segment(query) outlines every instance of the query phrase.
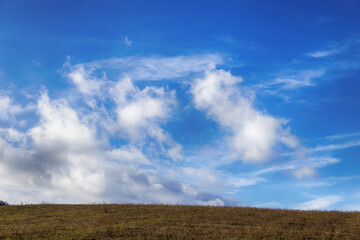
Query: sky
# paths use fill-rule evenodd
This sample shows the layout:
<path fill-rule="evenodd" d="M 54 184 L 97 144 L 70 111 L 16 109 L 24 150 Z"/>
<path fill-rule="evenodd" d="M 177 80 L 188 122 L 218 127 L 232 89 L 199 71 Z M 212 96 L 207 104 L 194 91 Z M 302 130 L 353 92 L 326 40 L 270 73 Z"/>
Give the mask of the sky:
<path fill-rule="evenodd" d="M 13 204 L 30 203 L 142 203 L 247 206 L 274 208 L 360 211 L 360 2 L 355 0 L 333 1 L 263 1 L 259 0 L 219 1 L 126 1 L 102 1 L 88 0 L 64 1 L 26 0 L 0 0 L 0 199 Z"/>

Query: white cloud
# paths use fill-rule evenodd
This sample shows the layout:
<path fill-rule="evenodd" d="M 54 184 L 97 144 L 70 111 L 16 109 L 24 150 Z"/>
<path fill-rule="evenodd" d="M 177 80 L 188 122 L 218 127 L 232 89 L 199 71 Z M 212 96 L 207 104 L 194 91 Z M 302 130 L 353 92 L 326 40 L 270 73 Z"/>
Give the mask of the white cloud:
<path fill-rule="evenodd" d="M 80 149 L 86 146 L 90 148 L 94 147 L 95 143 L 93 142 L 94 136 L 94 131 L 85 126 L 78 117 L 78 114 L 68 106 L 66 101 L 62 99 L 57 101 L 51 101 L 46 93 L 42 93 L 38 103 L 38 110 L 41 117 L 41 124 L 38 126 L 31 129 L 29 133 L 34 140 L 35 145 L 39 146 L 46 145 L 48 146 L 60 144 L 64 144 L 74 149 Z"/>
<path fill-rule="evenodd" d="M 269 167 L 253 172 L 251 175 L 258 176 L 256 175 L 261 175 L 275 172 L 287 170 L 291 170 L 296 169 L 297 166 L 295 164 L 291 164 L 291 163 L 289 164 L 277 165 Z"/>
<path fill-rule="evenodd" d="M 325 70 L 323 69 L 320 69 L 316 70 L 306 70 L 298 72 L 296 72 L 292 74 L 283 74 L 278 77 L 272 82 L 267 84 L 267 85 L 280 86 L 281 89 L 287 90 L 291 90 L 303 87 L 307 87 L 316 85 L 316 84 L 313 80 L 317 78 L 321 77 L 325 74 Z"/>
<path fill-rule="evenodd" d="M 331 186 L 337 184 L 343 183 L 358 179 L 360 178 L 360 176 L 350 176 L 348 177 L 330 177 L 323 179 L 318 180 L 314 180 L 303 182 L 298 183 L 297 186 L 304 187 L 314 187 L 327 186 Z"/>
<path fill-rule="evenodd" d="M 223 60 L 222 56 L 209 54 L 163 58 L 159 57 L 139 58 L 118 58 L 79 64 L 73 66 L 67 65 L 69 71 L 66 75 L 76 88 L 71 91 L 79 96 L 73 103 L 73 98 L 53 100 L 44 91 L 39 98 L 37 108 L 40 120 L 33 126 L 26 130 L 13 128 L 0 128 L 0 174 L 7 179 L 0 183 L 0 193 L 11 201 L 23 198 L 22 200 L 62 202 L 94 202 L 98 201 L 145 203 L 183 203 L 213 205 L 223 205 L 227 202 L 218 196 L 204 193 L 215 192 L 254 185 L 267 180 L 256 175 L 229 176 L 216 168 L 230 158 L 251 162 L 258 162 L 270 159 L 277 146 L 297 147 L 297 140 L 286 127 L 287 121 L 270 115 L 254 107 L 254 92 L 244 90 L 240 85 L 242 79 L 222 70 L 215 70 L 216 65 L 221 64 Z M 191 87 L 195 107 L 204 112 L 223 127 L 227 147 L 221 146 L 221 154 L 212 157 L 219 163 L 204 160 L 199 168 L 191 160 L 199 161 L 195 155 L 184 159 L 184 150 L 182 145 L 174 141 L 170 133 L 165 130 L 164 125 L 170 119 L 177 106 L 176 92 L 164 87 L 158 87 L 158 83 L 149 83 L 155 85 L 141 88 L 136 85 L 136 80 L 154 80 L 183 78 L 197 76 Z M 290 161 L 286 165 L 276 166 L 258 171 L 258 175 L 277 171 L 286 170 L 300 177 L 310 177 L 313 173 L 308 169 L 326 166 L 339 161 L 335 158 L 311 158 L 303 161 Z M 4 109 L 11 109 L 14 105 L 9 97 L 4 97 Z M 226 157 L 221 155 L 229 153 Z M 205 76 L 199 77 L 205 72 Z"/>
<path fill-rule="evenodd" d="M 284 209 L 284 207 L 281 203 L 275 202 L 262 202 L 264 203 L 259 203 L 251 205 L 252 207 L 261 208 L 280 208 Z"/>
<path fill-rule="evenodd" d="M 14 104 L 12 99 L 8 96 L 3 94 L 0 94 L 0 120 L 5 121 L 14 120 L 16 114 L 22 112 L 23 108 L 21 106 Z"/>
<path fill-rule="evenodd" d="M 21 146 L 25 146 L 27 142 L 27 138 L 26 134 L 17 130 L 13 128 L 0 128 L 0 136 L 7 142 L 13 144 L 20 144 Z"/>
<path fill-rule="evenodd" d="M 329 56 L 337 53 L 337 51 L 335 50 L 329 50 L 327 51 L 318 51 L 306 54 L 308 55 L 308 56 L 316 58 L 320 58 Z"/>
<path fill-rule="evenodd" d="M 163 203 L 223 205 L 227 202 L 217 195 L 212 195 L 193 187 L 193 181 L 186 185 L 181 179 L 166 174 L 171 169 L 175 169 L 183 155 L 182 146 L 173 140 L 171 135 L 163 129 L 162 125 L 168 121 L 177 105 L 176 93 L 163 87 L 148 86 L 141 89 L 134 84 L 132 78 L 136 80 L 142 79 L 153 80 L 182 77 L 208 69 L 211 69 L 223 59 L 216 55 L 198 55 L 167 58 L 122 58 L 79 64 L 71 66 L 68 61 L 65 65 L 68 71 L 65 75 L 75 87 L 67 99 L 51 99 L 45 90 L 41 95 L 36 106 L 39 120 L 27 129 L 5 128 L 0 129 L 0 173 L 6 180 L 0 182 L 0 195 L 10 202 L 21 201 L 33 203 L 43 201 L 62 203 L 121 202 L 144 203 Z M 8 96 L 3 102 L 7 113 L 13 104 Z M 79 92 L 83 95 L 74 98 Z M 174 165 L 170 166 L 171 161 Z"/>
<path fill-rule="evenodd" d="M 107 159 L 124 164 L 132 164 L 130 165 L 140 164 L 151 165 L 151 163 L 147 157 L 137 148 L 134 146 L 123 146 L 123 147 L 106 152 Z"/>
<path fill-rule="evenodd" d="M 101 89 L 101 87 L 105 84 L 104 79 L 98 79 L 91 75 L 91 72 L 88 71 L 84 69 L 84 66 L 80 64 L 72 68 L 72 70 L 67 76 L 78 89 L 82 94 L 89 95 L 94 95 L 99 93 Z"/>
<path fill-rule="evenodd" d="M 343 149 L 360 146 L 360 140 L 352 140 L 334 144 L 330 143 L 325 145 L 316 146 L 311 148 L 303 148 L 296 151 L 282 154 L 284 156 L 291 157 L 296 160 L 294 160 L 285 165 L 273 167 L 268 169 L 260 170 L 263 171 L 269 171 L 269 172 L 286 169 L 291 170 L 293 175 L 297 178 L 311 178 L 317 175 L 316 168 L 320 168 L 339 163 L 340 159 L 335 158 L 326 156 L 317 155 L 315 154 Z M 324 140 L 342 140 L 345 138 L 357 137 L 359 133 L 350 133 L 352 134 L 338 135 L 334 135 L 323 138 L 320 139 Z"/>
<path fill-rule="evenodd" d="M 81 93 L 85 95 L 85 101 L 93 110 L 92 117 L 88 115 L 90 121 L 105 123 L 103 127 L 112 135 L 127 139 L 131 141 L 135 141 L 139 144 L 149 137 L 156 141 L 159 144 L 160 152 L 167 155 L 173 160 L 177 160 L 182 158 L 181 152 L 182 146 L 172 140 L 170 134 L 163 130 L 160 125 L 165 122 L 171 115 L 172 110 L 176 107 L 177 104 L 175 91 L 168 91 L 161 87 L 153 87 L 149 86 L 141 89 L 135 86 L 128 75 L 115 82 L 108 79 L 104 71 L 110 69 L 115 66 L 109 66 L 103 63 L 101 64 L 91 63 L 92 67 L 87 64 L 80 64 L 73 66 L 69 66 L 71 72 L 67 75 Z M 115 102 L 115 107 L 110 109 L 106 109 L 102 106 L 109 101 Z M 97 69 L 103 73 L 103 77 L 100 78 L 96 77 L 94 71 Z M 113 61 L 105 61 L 107 64 L 111 65 Z"/>
<path fill-rule="evenodd" d="M 128 136 L 133 140 L 140 138 L 141 131 L 145 131 L 160 142 L 163 142 L 168 139 L 168 135 L 156 124 L 162 121 L 169 117 L 171 109 L 176 106 L 177 102 L 176 101 L 175 91 L 168 92 L 162 87 L 159 88 L 155 87 L 147 87 L 141 90 L 134 86 L 129 78 L 125 78 L 117 83 L 113 89 L 112 87 L 109 91 L 113 99 L 117 104 L 116 112 L 117 116 L 117 122 L 122 131 L 127 132 Z"/>
<path fill-rule="evenodd" d="M 356 140 L 354 141 L 350 141 L 342 143 L 336 144 L 330 144 L 322 146 L 316 146 L 318 147 L 308 149 L 309 152 L 315 152 L 326 151 L 330 151 L 335 150 L 348 148 L 353 147 L 360 146 L 360 140 Z"/>
<path fill-rule="evenodd" d="M 296 138 L 290 134 L 290 130 L 284 127 L 287 121 L 275 118 L 260 111 L 255 109 L 252 103 L 253 96 L 241 91 L 237 84 L 242 82 L 242 78 L 236 77 L 225 71 L 221 70 L 214 70 L 212 71 L 207 71 L 204 77 L 196 79 L 193 83 L 190 91 L 193 96 L 193 100 L 196 108 L 206 112 L 208 117 L 218 122 L 225 129 L 230 127 L 231 133 L 229 140 L 229 144 L 233 151 L 234 157 L 242 159 L 244 161 L 253 161 L 257 162 L 267 160 L 271 157 L 272 150 L 278 143 L 282 143 L 290 147 L 294 147 L 298 144 Z"/>
<path fill-rule="evenodd" d="M 26 133 L 10 129 L 2 129 L 3 136 L 9 138 L 8 142 L 0 138 L 0 174 L 4 178 L 0 183 L 0 193 L 3 198 L 12 203 L 18 202 L 37 203 L 41 201 L 59 203 L 88 203 L 105 201 L 110 202 L 155 203 L 201 204 L 212 205 L 225 203 L 219 196 L 204 194 L 190 186 L 161 175 L 156 169 L 153 160 L 147 158 L 141 150 L 134 145 L 125 145 L 119 148 L 109 150 L 96 133 L 101 130 L 87 124 L 86 118 L 79 112 L 70 107 L 65 99 L 51 100 L 47 93 L 43 92 L 38 101 L 38 112 L 40 116 L 40 122 Z M 27 146 L 14 146 L 13 141 L 20 141 L 25 134 L 31 139 L 31 144 Z M 143 170 L 141 165 L 145 165 Z"/>
<path fill-rule="evenodd" d="M 11 99 L 7 96 L 1 96 L 0 101 L 0 119 L 3 120 L 8 120 L 11 113 Z"/>
<path fill-rule="evenodd" d="M 87 198 L 88 193 L 93 194 L 100 194 L 104 186 L 104 179 L 103 172 L 98 169 L 101 162 L 97 160 L 100 154 L 97 150 L 97 142 L 95 138 L 95 131 L 87 126 L 79 117 L 77 113 L 72 108 L 68 106 L 66 100 L 51 101 L 46 93 L 42 93 L 38 103 L 38 110 L 41 118 L 40 125 L 33 128 L 28 132 L 33 140 L 35 151 L 33 161 L 45 161 L 50 169 L 45 169 L 43 174 L 47 175 L 51 171 L 50 181 L 52 185 L 59 188 L 73 196 L 84 194 L 83 200 Z"/>
<path fill-rule="evenodd" d="M 168 154 L 170 158 L 174 161 L 176 161 L 182 159 L 183 159 L 183 155 L 182 153 L 183 149 L 182 145 L 181 145 L 177 143 L 173 143 L 171 148 L 168 150 Z"/>
<path fill-rule="evenodd" d="M 327 80 L 337 79 L 342 76 L 346 76 L 353 70 L 359 69 L 360 63 L 359 55 L 360 47 L 360 36 L 357 35 L 342 42 L 331 43 L 327 50 L 321 50 L 304 54 L 313 58 L 317 58 L 317 61 L 309 62 L 315 66 L 309 69 L 304 69 L 303 65 L 307 63 L 296 58 L 291 64 L 292 67 L 278 73 L 275 73 L 275 78 L 267 80 L 264 82 L 254 85 L 254 88 L 260 89 L 262 93 L 277 96 L 283 98 L 287 101 L 290 99 L 286 91 L 299 89 L 300 88 L 315 86 L 326 77 Z M 329 56 L 335 56 L 332 58 L 326 58 Z"/>
<path fill-rule="evenodd" d="M 326 167 L 327 166 L 338 163 L 341 160 L 330 157 L 316 156 L 314 157 L 307 157 L 309 158 L 304 157 L 294 160 L 292 160 L 283 164 L 274 165 L 257 171 L 252 172 L 250 175 L 252 176 L 256 176 L 282 171 L 288 171 L 292 174 L 297 178 L 301 179 L 302 178 L 311 178 L 317 175 L 316 168 Z"/>
<path fill-rule="evenodd" d="M 319 210 L 328 209 L 333 205 L 343 200 L 343 199 L 341 196 L 337 195 L 326 195 L 328 196 L 319 197 L 309 201 L 303 203 L 298 206 L 299 209 L 306 210 Z"/>
<path fill-rule="evenodd" d="M 249 186 L 258 184 L 259 182 L 263 182 L 266 180 L 263 178 L 258 177 L 252 178 L 247 178 L 241 177 L 243 178 L 237 178 L 231 179 L 231 184 L 236 187 L 238 188 L 241 187 Z"/>
<path fill-rule="evenodd" d="M 311 154 L 319 152 L 333 151 L 341 149 L 343 149 L 360 146 L 360 140 L 352 140 L 350 141 L 343 142 L 341 143 L 331 144 L 321 145 L 310 148 L 304 148 L 299 151 L 289 152 L 282 154 L 285 156 L 295 156 L 301 154 L 299 155 Z M 339 138 L 344 138 L 348 136 L 346 136 L 339 136 Z M 321 158 L 324 159 L 333 159 L 331 158 Z"/>
<path fill-rule="evenodd" d="M 125 46 L 126 44 L 129 48 L 132 44 L 134 42 L 128 38 L 128 36 L 125 36 L 124 39 Z"/>
<path fill-rule="evenodd" d="M 249 186 L 253 186 L 266 181 L 264 178 L 256 176 L 237 176 L 240 174 L 235 174 L 212 167 L 204 164 L 198 167 L 192 166 L 190 164 L 191 160 L 187 165 L 190 165 L 185 167 L 181 166 L 164 170 L 164 175 L 172 176 L 180 181 L 190 184 L 195 188 L 201 190 L 205 192 L 220 193 L 226 193 L 227 195 L 231 195 L 236 194 L 240 190 L 244 188 Z"/>
<path fill-rule="evenodd" d="M 317 174 L 314 168 L 310 166 L 304 166 L 300 168 L 293 171 L 294 176 L 299 179 L 302 178 L 307 177 L 311 178 L 316 176 Z"/>
<path fill-rule="evenodd" d="M 114 86 L 109 89 L 109 94 L 116 104 L 116 128 L 124 138 L 127 138 L 133 142 L 140 142 L 149 137 L 156 141 L 160 147 L 160 152 L 162 152 L 175 161 L 182 158 L 182 146 L 174 141 L 172 139 L 170 134 L 163 130 L 160 126 L 161 123 L 166 121 L 170 117 L 173 110 L 177 105 L 177 103 L 175 91 L 167 91 L 162 87 L 146 87 L 141 90 L 133 85 L 132 81 L 128 78 L 124 78 L 116 83 Z"/>
<path fill-rule="evenodd" d="M 88 76 L 93 76 L 100 70 L 101 76 L 105 70 L 109 75 L 114 74 L 116 78 L 127 76 L 134 80 L 147 80 L 154 81 L 168 79 L 183 78 L 190 74 L 201 72 L 205 70 L 212 69 L 217 65 L 223 63 L 224 61 L 223 57 L 217 54 L 204 54 L 202 55 L 179 56 L 175 57 L 137 57 L 115 58 L 78 64 L 70 67 L 75 70 L 83 68 Z"/>
<path fill-rule="evenodd" d="M 31 138 L 32 142 L 30 146 L 13 146 L 11 142 L 2 144 L 1 168 L 5 171 L 3 177 L 13 181 L 5 182 L 8 193 L 3 193 L 3 196 L 8 197 L 10 201 L 26 201 L 26 195 L 19 199 L 13 199 L 12 192 L 17 190 L 20 192 L 26 189 L 32 192 L 38 192 L 37 197 L 31 196 L 32 201 L 39 199 L 56 201 L 60 202 L 63 200 L 69 203 L 69 200 L 87 202 L 96 200 L 100 200 L 99 196 L 104 188 L 104 175 L 99 166 L 101 166 L 100 155 L 97 150 L 97 144 L 94 138 L 92 130 L 82 123 L 75 111 L 68 107 L 65 101 L 50 101 L 46 93 L 43 93 L 38 104 L 38 109 L 40 116 L 40 122 L 38 126 L 34 127 L 28 131 L 27 135 Z"/>
<path fill-rule="evenodd" d="M 353 137 L 360 136 L 360 132 L 353 132 L 355 133 L 343 134 L 338 134 L 324 137 L 324 139 L 334 140 L 336 139 L 340 139 Z"/>
<path fill-rule="evenodd" d="M 358 34 L 357 36 L 353 37 L 350 38 L 342 42 L 338 42 L 332 43 L 328 50 L 323 50 L 311 52 L 306 54 L 307 55 L 314 58 L 322 58 L 343 53 L 347 51 L 354 51 L 352 52 L 359 50 L 360 44 L 360 38 Z"/>
<path fill-rule="evenodd" d="M 225 205 L 224 201 L 219 198 L 218 198 L 214 200 L 206 201 L 199 200 L 196 202 L 198 205 L 211 206 L 223 206 Z"/>
<path fill-rule="evenodd" d="M 306 159 L 298 161 L 298 162 L 311 165 L 315 167 L 323 167 L 340 162 L 340 160 L 336 158 L 330 157 L 317 156 L 317 157 L 306 158 Z"/>

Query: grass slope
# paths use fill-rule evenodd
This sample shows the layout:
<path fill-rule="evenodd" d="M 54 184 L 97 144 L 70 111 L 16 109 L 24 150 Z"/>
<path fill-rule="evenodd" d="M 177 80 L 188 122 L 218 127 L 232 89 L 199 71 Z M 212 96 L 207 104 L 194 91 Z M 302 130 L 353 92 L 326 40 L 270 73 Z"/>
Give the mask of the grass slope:
<path fill-rule="evenodd" d="M 263 209 L 236 207 L 211 207 L 189 206 L 145 205 L 46 205 L 0 206 L 0 239 L 343 239 L 360 239 L 360 212 L 343 212 L 303 211 Z"/>

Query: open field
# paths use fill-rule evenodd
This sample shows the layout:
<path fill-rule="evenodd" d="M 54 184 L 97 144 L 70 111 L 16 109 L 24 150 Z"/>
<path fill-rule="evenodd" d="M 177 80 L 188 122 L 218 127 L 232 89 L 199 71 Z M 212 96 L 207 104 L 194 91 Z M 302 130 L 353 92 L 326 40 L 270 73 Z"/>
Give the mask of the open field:
<path fill-rule="evenodd" d="M 0 206 L 0 239 L 342 239 L 360 239 L 360 212 L 335 212 L 282 210 L 247 208 L 243 207 L 211 207 L 189 206 L 143 205 L 45 205 Z"/>

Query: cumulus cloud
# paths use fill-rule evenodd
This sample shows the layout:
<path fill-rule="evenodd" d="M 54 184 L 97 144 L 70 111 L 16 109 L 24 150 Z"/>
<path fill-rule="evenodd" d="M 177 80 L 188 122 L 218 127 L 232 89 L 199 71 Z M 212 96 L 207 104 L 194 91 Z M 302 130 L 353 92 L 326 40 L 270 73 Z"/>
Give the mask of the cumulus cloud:
<path fill-rule="evenodd" d="M 114 87 L 109 90 L 110 94 L 117 105 L 116 110 L 118 126 L 125 132 L 126 132 L 130 138 L 134 140 L 139 138 L 140 132 L 146 130 L 148 134 L 155 138 L 160 142 L 163 142 L 168 139 L 167 135 L 156 123 L 164 120 L 168 117 L 171 110 L 177 104 L 176 100 L 175 91 L 167 91 L 162 87 L 147 87 L 141 90 L 134 86 L 129 78 L 126 78 L 116 83 Z"/>
<path fill-rule="evenodd" d="M 51 102 L 45 93 L 39 99 L 39 112 L 41 120 L 39 125 L 29 130 L 28 134 L 32 141 L 30 150 L 22 146 L 15 147 L 8 143 L 2 143 L 2 148 L 1 165 L 5 172 L 8 179 L 16 179 L 14 183 L 22 183 L 22 188 L 42 190 L 41 197 L 48 198 L 44 195 L 51 195 L 53 201 L 56 201 L 57 197 L 64 200 L 71 198 L 75 200 L 88 202 L 89 199 L 96 199 L 96 195 L 102 191 L 103 187 L 103 172 L 98 168 L 101 163 L 98 160 L 99 155 L 96 150 L 96 142 L 93 137 L 92 131 L 80 121 L 76 113 L 64 103 L 55 102 Z M 11 198 L 11 195 L 5 194 Z"/>
<path fill-rule="evenodd" d="M 61 202 L 95 202 L 170 203 L 214 205 L 225 205 L 227 201 L 214 194 L 258 184 L 268 180 L 258 175 L 284 170 L 291 172 L 300 178 L 313 176 L 312 169 L 334 163 L 339 160 L 328 158 L 310 158 L 301 162 L 292 161 L 247 175 L 235 176 L 219 170 L 218 165 L 236 160 L 247 162 L 261 162 L 271 159 L 275 151 L 281 147 L 296 148 L 299 142 L 287 126 L 287 120 L 272 116 L 254 106 L 255 93 L 242 87 L 242 78 L 234 76 L 229 72 L 215 68 L 224 60 L 218 55 L 209 54 L 161 58 L 157 57 L 141 58 L 118 58 L 71 65 L 67 62 L 64 76 L 73 84 L 72 97 L 54 99 L 45 91 L 41 92 L 36 107 L 38 121 L 26 128 L 0 128 L 0 175 L 7 179 L 0 183 L 0 194 L 13 202 L 20 198 L 24 201 L 34 202 L 38 201 Z M 150 81 L 166 79 L 172 80 L 180 78 L 187 82 L 195 78 L 190 87 L 194 106 L 220 125 L 223 135 L 217 140 L 225 143 L 214 156 L 211 150 L 207 155 L 193 156 L 165 130 L 165 126 L 179 106 L 176 91 Z M 3 96 L 3 108 L 9 119 L 18 111 L 10 97 Z M 206 158 L 209 154 L 220 163 L 215 164 Z M 137 80 L 148 80 L 138 84 Z"/>
<path fill-rule="evenodd" d="M 223 70 L 206 71 L 204 78 L 197 78 L 193 83 L 190 91 L 193 96 L 193 100 L 196 108 L 200 110 L 205 111 L 208 117 L 218 122 L 225 129 L 229 129 L 231 133 L 228 144 L 233 151 L 234 157 L 248 162 L 252 161 L 257 162 L 268 160 L 271 156 L 273 148 L 279 143 L 283 144 L 290 147 L 294 147 L 298 144 L 295 136 L 291 135 L 289 128 L 285 128 L 286 122 L 284 119 L 279 119 L 266 114 L 256 109 L 253 104 L 253 96 L 241 90 L 238 84 L 242 82 L 242 78 L 231 75 L 231 73 Z"/>
<path fill-rule="evenodd" d="M 190 204 L 223 205 L 224 201 L 220 197 L 213 195 L 206 195 L 190 186 L 166 177 L 159 175 L 155 168 L 149 168 L 155 164 L 134 145 L 125 145 L 119 148 L 109 149 L 104 148 L 104 144 L 98 138 L 96 129 L 89 125 L 83 116 L 73 109 L 65 99 L 51 100 L 47 93 L 43 92 L 38 101 L 38 113 L 40 117 L 39 123 L 25 133 L 21 133 L 12 129 L 2 129 L 3 136 L 7 136 L 9 140 L 0 139 L 0 172 L 5 180 L 0 183 L 0 194 L 11 202 L 21 201 L 28 202 L 39 202 L 44 201 L 62 203 L 84 202 L 88 203 L 104 201 L 114 202 L 151 203 L 186 203 Z M 30 139 L 29 146 L 15 146 L 12 142 L 21 140 L 24 135 Z"/>
<path fill-rule="evenodd" d="M 217 56 L 209 56 L 204 57 L 146 58 L 134 58 L 114 59 L 74 65 L 67 62 L 65 75 L 75 87 L 71 93 L 81 94 L 80 98 L 52 99 L 46 91 L 42 91 L 36 105 L 38 121 L 34 120 L 34 125 L 27 128 L 0 128 L 0 174 L 5 180 L 0 182 L 0 194 L 10 202 L 22 201 L 34 203 L 44 201 L 61 203 L 94 202 L 169 203 L 217 205 L 223 205 L 227 202 L 220 197 L 198 189 L 191 184 L 168 175 L 169 171 L 175 168 L 183 156 L 183 149 L 162 126 L 170 118 L 173 111 L 177 106 L 176 92 L 162 87 L 148 86 L 140 88 L 132 81 L 147 77 L 152 80 L 181 77 L 213 67 L 218 61 Z M 3 97 L 3 110 L 10 118 L 15 105 L 9 97 Z M 120 71 L 115 80 L 106 75 L 110 70 Z M 174 166 L 167 165 L 173 161 Z"/>
<path fill-rule="evenodd" d="M 96 76 L 94 68 L 90 68 L 84 67 L 88 64 L 79 64 L 74 66 L 68 66 L 71 71 L 67 75 L 76 87 L 78 91 L 84 95 L 86 102 L 96 113 L 88 116 L 89 121 L 101 122 L 105 123 L 104 128 L 107 129 L 109 134 L 113 135 L 119 135 L 120 137 L 139 144 L 146 142 L 145 140 L 149 137 L 156 141 L 158 148 L 154 151 L 158 151 L 168 156 L 173 160 L 177 160 L 182 158 L 182 146 L 171 139 L 170 134 L 163 130 L 160 125 L 168 119 L 172 111 L 177 105 L 176 95 L 175 91 L 169 91 L 164 89 L 164 87 L 156 87 L 148 86 L 141 90 L 133 84 L 133 80 L 128 76 L 121 77 L 118 81 L 109 80 L 104 73 L 100 78 Z M 114 102 L 114 107 L 109 109 L 102 107 L 110 102 Z M 109 69 L 104 66 L 104 70 Z M 103 66 L 101 64 L 96 67 Z"/>
<path fill-rule="evenodd" d="M 68 77 L 81 93 L 87 95 L 92 95 L 99 94 L 102 86 L 106 83 L 102 80 L 95 77 L 91 75 L 91 72 L 85 70 L 83 65 L 80 64 L 75 67 L 73 67 L 72 71 L 67 75 Z"/>
<path fill-rule="evenodd" d="M 106 158 L 112 161 L 117 162 L 124 164 L 129 164 L 133 165 L 138 164 L 150 165 L 152 164 L 150 160 L 137 148 L 134 146 L 124 146 L 119 148 L 111 150 L 106 152 Z"/>
<path fill-rule="evenodd" d="M 102 122 L 106 122 L 106 127 L 111 134 L 119 134 L 130 141 L 135 141 L 139 144 L 149 137 L 155 140 L 158 145 L 156 151 L 166 155 L 174 161 L 182 159 L 182 146 L 171 139 L 171 135 L 162 129 L 160 125 L 167 120 L 177 105 L 176 92 L 167 90 L 163 87 L 156 87 L 150 86 L 140 89 L 133 82 L 137 80 L 151 80 L 172 79 L 181 77 L 185 77 L 192 73 L 198 73 L 207 69 L 211 69 L 223 61 L 222 57 L 216 54 L 201 55 L 183 56 L 162 58 L 158 57 L 138 58 L 116 58 L 73 65 L 67 63 L 66 65 L 70 72 L 66 74 L 69 79 L 84 96 L 87 104 L 94 110 L 102 111 Z M 99 108 L 110 101 L 114 102 L 115 106 L 109 114 L 109 109 Z M 111 80 L 108 74 L 114 78 L 118 78 L 118 81 Z"/>

